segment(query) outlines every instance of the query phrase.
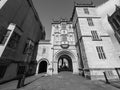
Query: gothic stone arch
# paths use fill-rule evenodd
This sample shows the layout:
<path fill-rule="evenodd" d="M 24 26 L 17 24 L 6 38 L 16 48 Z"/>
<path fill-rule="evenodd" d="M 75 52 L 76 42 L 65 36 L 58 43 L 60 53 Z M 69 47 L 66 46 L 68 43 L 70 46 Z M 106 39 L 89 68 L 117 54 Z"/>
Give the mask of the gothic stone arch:
<path fill-rule="evenodd" d="M 74 52 L 73 52 L 69 50 L 61 50 L 57 52 L 56 53 L 54 56 L 53 68 L 54 68 L 53 74 L 58 74 L 58 61 L 59 57 L 63 55 L 67 55 L 72 59 L 73 73 L 74 74 L 78 74 L 79 73 L 78 70 L 78 63 L 77 56 L 75 56 Z"/>
<path fill-rule="evenodd" d="M 49 61 L 45 58 L 41 58 L 38 62 L 37 64 L 36 73 L 37 75 L 39 72 L 40 67 L 39 69 L 41 62 L 46 62 L 47 63 L 46 70 L 46 74 L 47 72 L 48 65 L 50 65 Z"/>

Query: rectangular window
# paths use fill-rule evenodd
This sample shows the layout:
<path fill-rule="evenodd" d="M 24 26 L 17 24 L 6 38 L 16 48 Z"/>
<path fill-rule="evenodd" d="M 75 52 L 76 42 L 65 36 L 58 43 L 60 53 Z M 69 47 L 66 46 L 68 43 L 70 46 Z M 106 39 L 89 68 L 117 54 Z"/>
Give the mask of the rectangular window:
<path fill-rule="evenodd" d="M 89 12 L 88 8 L 84 8 L 84 12 L 85 14 L 89 14 Z"/>
<path fill-rule="evenodd" d="M 19 75 L 24 74 L 25 70 L 25 66 L 19 66 L 18 68 L 17 75 Z"/>
<path fill-rule="evenodd" d="M 1 26 L 0 27 L 0 44 L 5 44 L 6 41 L 11 31 L 12 30 L 7 30 L 5 27 Z"/>
<path fill-rule="evenodd" d="M 4 78 L 3 77 L 6 71 L 7 67 L 7 65 L 0 65 L 0 78 Z"/>
<path fill-rule="evenodd" d="M 92 36 L 92 40 L 95 41 L 101 41 L 102 39 L 98 36 L 97 31 L 91 31 Z"/>
<path fill-rule="evenodd" d="M 98 53 L 99 59 L 106 59 L 106 57 L 105 53 L 103 49 L 103 46 L 96 46 L 96 49 Z"/>
<path fill-rule="evenodd" d="M 90 26 L 94 26 L 94 24 L 92 18 L 87 18 L 88 24 Z"/>
<path fill-rule="evenodd" d="M 13 49 L 16 49 L 18 45 L 20 39 L 20 35 L 15 32 L 14 31 L 9 41 L 7 46 Z"/>
<path fill-rule="evenodd" d="M 34 47 L 34 42 L 33 42 L 30 40 L 28 40 L 25 44 L 24 51 L 23 49 L 23 54 L 32 54 Z"/>

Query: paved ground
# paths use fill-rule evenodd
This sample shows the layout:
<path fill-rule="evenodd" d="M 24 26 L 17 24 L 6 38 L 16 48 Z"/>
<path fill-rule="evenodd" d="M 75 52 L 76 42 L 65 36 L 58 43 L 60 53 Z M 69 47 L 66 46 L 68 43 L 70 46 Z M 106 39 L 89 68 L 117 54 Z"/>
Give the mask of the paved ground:
<path fill-rule="evenodd" d="M 58 75 L 50 76 L 43 77 L 38 79 L 34 82 L 28 85 L 27 86 L 20 89 L 18 90 L 120 90 L 114 87 L 99 81 L 94 81 L 88 80 L 78 75 L 74 75 L 70 72 L 63 72 Z"/>
<path fill-rule="evenodd" d="M 98 81 L 94 81 L 88 80 L 78 75 L 74 75 L 70 72 L 61 72 L 63 73 L 59 73 L 58 75 L 49 76 L 45 76 L 41 75 L 43 76 L 40 75 L 31 77 L 26 79 L 26 83 L 25 81 L 26 86 L 22 88 L 18 89 L 13 88 L 12 86 L 14 85 L 15 88 L 15 83 L 16 85 L 17 81 L 13 81 L 13 82 L 10 86 L 10 83 L 5 84 L 7 85 L 1 86 L 5 88 L 1 88 L 1 87 L 0 85 L 0 90 L 120 90 L 110 85 L 106 84 L 103 82 Z"/>
<path fill-rule="evenodd" d="M 18 80 L 13 80 L 15 81 L 8 82 L 4 84 L 0 85 L 0 90 L 16 90 L 17 84 L 18 84 Z M 30 83 L 34 82 L 38 79 L 43 77 L 45 75 L 43 74 L 38 74 L 40 75 L 31 76 L 26 78 L 25 81 L 25 86 L 29 85 Z"/>

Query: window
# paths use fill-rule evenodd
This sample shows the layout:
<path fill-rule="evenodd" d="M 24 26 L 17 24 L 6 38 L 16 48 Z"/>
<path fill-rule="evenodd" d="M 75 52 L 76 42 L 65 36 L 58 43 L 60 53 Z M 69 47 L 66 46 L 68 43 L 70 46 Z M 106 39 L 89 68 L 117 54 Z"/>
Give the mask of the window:
<path fill-rule="evenodd" d="M 16 49 L 18 45 L 20 39 L 20 35 L 15 32 L 14 31 L 9 41 L 7 46 L 11 48 Z"/>
<path fill-rule="evenodd" d="M 85 14 L 89 14 L 89 12 L 88 8 L 84 8 L 84 12 Z"/>
<path fill-rule="evenodd" d="M 19 66 L 18 69 L 17 75 L 19 75 L 24 74 L 25 70 L 25 66 Z"/>
<path fill-rule="evenodd" d="M 4 78 L 3 77 L 6 71 L 7 67 L 7 65 L 0 65 L 0 78 Z"/>
<path fill-rule="evenodd" d="M 106 59 L 106 56 L 103 49 L 103 46 L 96 46 L 97 51 L 98 53 L 99 59 Z"/>
<path fill-rule="evenodd" d="M 7 30 L 7 29 L 1 26 L 0 27 L 0 44 L 5 44 L 6 41 L 11 31 L 12 30 Z"/>
<path fill-rule="evenodd" d="M 46 53 L 46 49 L 45 46 L 42 50 L 42 55 Z"/>
<path fill-rule="evenodd" d="M 92 18 L 87 18 L 88 24 L 90 26 L 94 26 Z"/>
<path fill-rule="evenodd" d="M 120 15 L 116 15 L 116 17 L 120 25 Z"/>
<path fill-rule="evenodd" d="M 109 76 L 113 76 L 114 75 L 112 71 L 107 71 L 107 72 Z"/>
<path fill-rule="evenodd" d="M 34 47 L 34 43 L 30 40 L 28 40 L 25 44 L 24 51 L 23 49 L 23 54 L 32 54 Z"/>
<path fill-rule="evenodd" d="M 97 33 L 97 31 L 91 31 L 92 36 L 92 40 L 95 41 L 101 41 L 102 39 L 101 40 Z"/>
<path fill-rule="evenodd" d="M 120 26 L 117 21 L 113 18 L 113 20 L 112 18 L 113 24 L 115 27 L 116 28 L 118 29 Z"/>

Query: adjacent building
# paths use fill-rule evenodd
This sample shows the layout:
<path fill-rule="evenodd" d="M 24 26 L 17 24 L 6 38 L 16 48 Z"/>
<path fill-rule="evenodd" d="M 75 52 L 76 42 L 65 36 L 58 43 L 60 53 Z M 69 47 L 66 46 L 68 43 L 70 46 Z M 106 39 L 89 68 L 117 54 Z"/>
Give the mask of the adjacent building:
<path fill-rule="evenodd" d="M 94 3 L 86 4 L 81 4 L 75 3 L 75 4 L 71 20 L 73 23 L 75 29 L 74 30 L 76 34 L 76 47 L 78 51 L 79 63 L 80 61 L 79 66 L 80 74 L 85 75 L 83 76 L 88 77 L 93 80 L 105 79 L 103 72 L 106 72 L 108 76 L 109 76 L 115 79 L 116 78 L 118 78 L 118 72 L 120 67 L 120 62 L 119 57 L 116 53 L 114 46 L 108 33 L 106 33 L 106 31 L 103 25 L 102 24 L 101 18 L 96 12 L 96 7 L 92 4 Z M 118 71 L 116 71 L 117 69 Z"/>
<path fill-rule="evenodd" d="M 118 6 L 116 6 L 116 10 L 114 12 L 111 16 L 108 16 L 108 20 L 114 31 L 114 34 L 120 44 L 120 7 Z"/>
<path fill-rule="evenodd" d="M 43 27 L 40 21 L 37 13 L 33 5 L 32 0 L 0 0 L 0 83 L 6 81 L 13 79 L 18 76 L 24 73 L 25 70 L 27 70 L 27 74 L 30 75 L 35 73 L 37 63 L 36 61 L 36 57 L 39 40 L 44 40 L 45 38 L 45 32 Z M 11 72 L 12 70 L 12 74 Z"/>

